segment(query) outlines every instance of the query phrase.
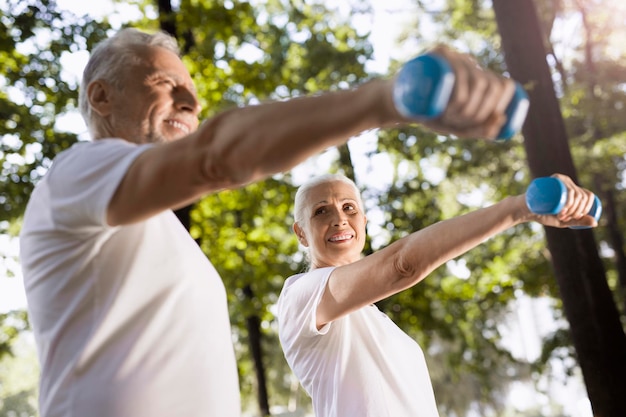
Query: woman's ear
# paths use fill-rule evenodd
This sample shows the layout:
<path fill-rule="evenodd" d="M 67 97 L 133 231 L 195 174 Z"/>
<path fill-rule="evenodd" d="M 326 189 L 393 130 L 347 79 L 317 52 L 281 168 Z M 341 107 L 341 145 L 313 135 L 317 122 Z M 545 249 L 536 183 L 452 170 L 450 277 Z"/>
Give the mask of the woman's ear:
<path fill-rule="evenodd" d="M 112 105 L 111 95 L 112 91 L 111 86 L 103 80 L 95 80 L 88 85 L 87 90 L 87 96 L 92 110 L 102 117 L 109 115 L 111 113 Z"/>
<path fill-rule="evenodd" d="M 298 240 L 303 246 L 308 247 L 308 243 L 305 236 L 303 229 L 297 224 L 299 223 L 294 223 L 293 228 L 294 233 L 295 233 L 298 238 Z"/>

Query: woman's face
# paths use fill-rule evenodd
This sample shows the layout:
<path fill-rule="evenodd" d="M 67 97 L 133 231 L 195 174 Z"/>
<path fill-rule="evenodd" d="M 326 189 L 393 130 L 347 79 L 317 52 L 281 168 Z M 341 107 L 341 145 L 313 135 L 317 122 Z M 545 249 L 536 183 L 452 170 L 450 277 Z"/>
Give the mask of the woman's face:
<path fill-rule="evenodd" d="M 365 230 L 366 218 L 361 208 L 358 204 L 359 199 L 354 190 L 350 185 L 340 181 L 334 181 L 320 184 L 310 189 L 306 195 L 304 205 L 304 218 L 301 224 L 295 223 L 294 229 L 301 244 L 310 249 L 311 266 L 313 269 L 327 266 L 338 266 L 348 264 L 359 260 L 364 247 L 366 234 Z"/>

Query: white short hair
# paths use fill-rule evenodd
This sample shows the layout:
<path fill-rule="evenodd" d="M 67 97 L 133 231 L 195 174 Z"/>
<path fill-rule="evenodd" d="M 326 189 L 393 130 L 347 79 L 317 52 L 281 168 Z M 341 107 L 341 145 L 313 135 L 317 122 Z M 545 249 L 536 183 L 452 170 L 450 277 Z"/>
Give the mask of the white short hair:
<path fill-rule="evenodd" d="M 117 88 L 122 88 L 126 71 L 138 62 L 137 50 L 149 46 L 160 46 L 180 56 L 180 51 L 176 39 L 165 32 L 158 32 L 151 34 L 143 32 L 133 28 L 124 28 L 111 37 L 98 44 L 93 50 L 84 71 L 79 93 L 79 109 L 89 129 L 93 134 L 97 124 L 88 99 L 87 88 L 92 81 L 102 79 Z"/>
<path fill-rule="evenodd" d="M 305 208 L 304 203 L 308 193 L 313 188 L 322 184 L 336 182 L 342 182 L 352 187 L 356 197 L 357 203 L 363 212 L 364 208 L 360 191 L 354 182 L 349 178 L 342 174 L 325 174 L 313 178 L 303 184 L 298 189 L 294 201 L 294 219 L 296 223 L 303 225 L 305 218 Z"/>

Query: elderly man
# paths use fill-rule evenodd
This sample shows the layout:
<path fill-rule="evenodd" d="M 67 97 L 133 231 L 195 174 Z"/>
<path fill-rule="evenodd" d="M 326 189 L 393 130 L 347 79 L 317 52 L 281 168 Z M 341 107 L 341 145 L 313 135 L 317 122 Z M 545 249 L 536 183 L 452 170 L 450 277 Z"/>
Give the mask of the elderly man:
<path fill-rule="evenodd" d="M 93 139 L 59 154 L 46 176 L 35 188 L 26 211 L 21 238 L 21 256 L 29 308 L 41 364 L 40 409 L 41 417 L 170 417 L 177 416 L 234 417 L 240 415 L 239 388 L 224 286 L 214 268 L 172 212 L 211 192 L 238 187 L 288 169 L 328 147 L 345 143 L 350 137 L 368 129 L 411 123 L 397 112 L 392 99 L 393 80 L 375 80 L 352 90 L 234 109 L 222 113 L 198 126 L 200 108 L 190 74 L 180 59 L 175 41 L 164 33 L 148 34 L 126 28 L 96 47 L 86 67 L 80 93 L 80 107 Z M 455 91 L 443 117 L 424 124 L 437 130 L 467 137 L 494 138 L 505 120 L 505 108 L 514 93 L 514 82 L 478 68 L 468 57 L 440 47 L 436 52 L 447 58 L 457 76 Z"/>

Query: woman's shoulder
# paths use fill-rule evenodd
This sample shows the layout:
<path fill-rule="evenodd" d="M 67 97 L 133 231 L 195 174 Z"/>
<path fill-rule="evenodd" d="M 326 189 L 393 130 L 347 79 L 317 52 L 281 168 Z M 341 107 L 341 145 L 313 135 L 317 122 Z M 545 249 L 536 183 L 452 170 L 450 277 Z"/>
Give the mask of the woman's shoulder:
<path fill-rule="evenodd" d="M 291 276 L 285 280 L 284 287 L 287 287 L 292 285 L 297 282 L 301 279 L 309 275 L 310 271 L 306 271 L 308 272 L 304 272 L 296 274 Z"/>
<path fill-rule="evenodd" d="M 335 267 L 327 267 L 325 268 L 319 268 L 312 270 L 296 274 L 289 277 L 285 282 L 283 289 L 284 290 L 290 287 L 299 283 L 312 282 L 317 282 L 328 277 L 334 268 Z"/>

